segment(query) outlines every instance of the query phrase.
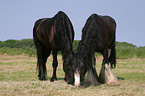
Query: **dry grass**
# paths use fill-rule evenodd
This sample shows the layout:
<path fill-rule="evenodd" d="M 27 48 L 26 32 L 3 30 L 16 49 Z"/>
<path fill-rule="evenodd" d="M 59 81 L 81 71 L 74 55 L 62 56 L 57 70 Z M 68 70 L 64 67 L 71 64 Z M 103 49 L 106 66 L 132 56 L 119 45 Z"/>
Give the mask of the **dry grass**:
<path fill-rule="evenodd" d="M 111 86 L 107 85 L 91 86 L 79 88 L 66 84 L 63 79 L 64 75 L 64 73 L 62 69 L 62 61 L 61 56 L 58 56 L 58 60 L 59 64 L 57 71 L 58 81 L 54 82 L 53 83 L 48 80 L 49 81 L 44 81 L 42 82 L 38 80 L 36 72 L 36 58 L 34 57 L 30 57 L 22 55 L 18 56 L 10 56 L 5 54 L 1 55 L 0 53 L 0 95 L 3 96 L 145 96 L 145 69 L 144 71 L 145 63 L 145 59 L 135 59 L 121 60 L 117 60 L 118 64 L 117 63 L 117 68 L 112 71 L 116 74 L 117 78 L 118 76 L 119 82 L 122 84 L 119 86 Z M 52 56 L 48 58 L 47 66 L 47 70 L 48 78 L 51 78 L 52 72 L 52 66 L 51 64 L 52 60 Z M 102 58 L 98 58 L 97 60 L 96 69 L 100 69 L 96 71 L 99 73 L 100 70 Z"/>

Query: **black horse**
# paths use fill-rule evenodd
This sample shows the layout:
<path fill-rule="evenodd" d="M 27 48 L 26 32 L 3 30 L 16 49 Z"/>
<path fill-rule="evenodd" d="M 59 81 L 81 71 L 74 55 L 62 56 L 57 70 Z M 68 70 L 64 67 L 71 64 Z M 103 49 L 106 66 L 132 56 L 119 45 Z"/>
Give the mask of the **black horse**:
<path fill-rule="evenodd" d="M 75 75 L 75 85 L 78 86 L 82 84 L 83 84 L 84 78 L 87 71 L 88 71 L 88 74 L 91 75 L 96 78 L 95 82 L 98 83 L 99 78 L 96 72 L 95 65 L 95 52 L 100 52 L 103 56 L 104 57 L 102 65 L 107 63 L 107 64 L 111 63 L 111 66 L 115 68 L 116 66 L 116 59 L 115 42 L 116 24 L 115 20 L 112 18 L 108 16 L 101 16 L 96 14 L 92 14 L 88 19 L 82 31 L 82 35 L 80 43 L 74 58 L 72 62 L 73 62 L 74 65 L 73 68 Z M 88 77 L 90 78 L 89 75 Z"/>
<path fill-rule="evenodd" d="M 53 64 L 52 62 L 53 70 L 53 75 L 51 79 L 52 82 L 56 80 L 57 80 L 56 71 L 58 65 L 57 56 L 57 52 L 61 50 L 61 51 L 63 58 L 63 69 L 65 73 L 65 78 L 64 78 L 68 84 L 72 84 L 74 81 L 73 73 L 70 61 L 72 60 L 73 56 L 72 48 L 72 44 L 74 39 L 74 30 L 71 22 L 67 15 L 64 12 L 60 11 L 52 18 L 46 18 L 40 19 L 36 21 L 33 30 L 33 35 L 34 43 L 36 47 L 37 53 L 37 69 L 38 67 L 39 75 L 38 73 L 39 80 L 46 80 L 46 74 L 47 72 L 46 67 L 46 63 L 47 59 L 50 55 L 50 54 L 52 50 L 53 58 Z"/>

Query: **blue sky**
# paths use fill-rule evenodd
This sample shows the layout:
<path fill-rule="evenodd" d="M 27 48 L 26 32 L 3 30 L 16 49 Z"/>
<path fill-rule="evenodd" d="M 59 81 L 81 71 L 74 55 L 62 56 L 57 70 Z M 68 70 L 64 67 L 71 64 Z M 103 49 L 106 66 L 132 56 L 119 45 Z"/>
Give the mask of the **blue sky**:
<path fill-rule="evenodd" d="M 63 11 L 67 14 L 71 21 L 73 25 L 75 32 L 75 40 L 80 40 L 81 38 L 81 31 L 86 21 L 91 14 L 95 13 L 101 15 L 108 15 L 112 17 L 116 20 L 117 24 L 117 28 L 116 41 L 122 42 L 126 42 L 131 43 L 138 46 L 145 46 L 145 4 L 145 0 L 5 0 L 1 0 L 0 7 L 0 41 L 4 41 L 10 39 L 15 39 L 17 40 L 30 38 L 31 40 L 33 36 L 32 31 L 35 21 L 40 18 L 48 17 L 48 18 L 52 17 L 59 11 Z"/>

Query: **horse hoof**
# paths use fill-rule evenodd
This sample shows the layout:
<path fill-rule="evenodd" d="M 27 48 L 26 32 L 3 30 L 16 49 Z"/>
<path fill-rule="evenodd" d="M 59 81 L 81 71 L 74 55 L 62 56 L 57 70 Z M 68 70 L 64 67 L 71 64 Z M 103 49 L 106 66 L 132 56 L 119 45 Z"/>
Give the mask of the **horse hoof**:
<path fill-rule="evenodd" d="M 46 78 L 44 77 L 39 77 L 39 80 L 42 81 L 46 81 Z"/>
<path fill-rule="evenodd" d="M 58 81 L 57 80 L 57 78 L 51 78 L 50 82 Z"/>
<path fill-rule="evenodd" d="M 69 84 L 74 85 L 74 81 L 72 80 L 66 82 Z"/>
<path fill-rule="evenodd" d="M 64 80 L 67 81 L 67 80 L 64 76 Z"/>

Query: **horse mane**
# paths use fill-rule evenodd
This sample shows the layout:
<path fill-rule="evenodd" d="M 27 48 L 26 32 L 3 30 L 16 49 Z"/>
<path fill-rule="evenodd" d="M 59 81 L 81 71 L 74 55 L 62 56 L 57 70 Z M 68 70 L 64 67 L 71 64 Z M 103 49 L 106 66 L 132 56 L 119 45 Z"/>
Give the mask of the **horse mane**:
<path fill-rule="evenodd" d="M 56 27 L 56 31 L 58 31 L 57 35 L 56 33 L 57 38 L 59 38 L 61 39 L 57 39 L 58 44 L 61 46 L 62 53 L 63 55 L 63 59 L 67 57 L 72 58 L 72 53 L 73 55 L 72 49 L 72 45 L 74 38 L 74 32 L 72 24 L 69 18 L 68 17 L 63 11 L 59 11 L 54 17 L 54 19 L 53 17 Z M 62 43 L 64 42 L 69 42 L 67 43 Z M 61 42 L 59 41 L 62 40 Z"/>
<path fill-rule="evenodd" d="M 63 39 L 65 40 L 66 39 L 70 41 L 72 43 L 74 39 L 74 32 L 72 24 L 70 20 L 66 14 L 62 11 L 59 11 L 54 17 L 54 19 L 56 23 L 56 29 L 60 31 L 58 34 L 59 35 L 63 36 L 61 35 L 68 35 L 63 37 L 67 37 Z"/>
<path fill-rule="evenodd" d="M 97 32 L 97 27 L 100 27 L 97 25 L 101 25 L 102 23 L 100 21 L 100 16 L 96 14 L 92 14 L 87 20 L 85 25 L 82 30 L 82 35 L 81 40 L 79 44 L 79 46 L 77 50 L 77 53 L 80 53 L 81 57 L 83 57 L 91 53 L 95 52 L 96 46 L 95 42 L 96 38 L 95 40 L 96 37 L 101 35 L 101 33 L 99 32 Z"/>
<path fill-rule="evenodd" d="M 103 16 L 107 18 L 112 22 L 110 23 L 114 24 L 115 29 L 116 27 L 117 26 L 115 21 L 112 17 L 108 16 Z"/>

